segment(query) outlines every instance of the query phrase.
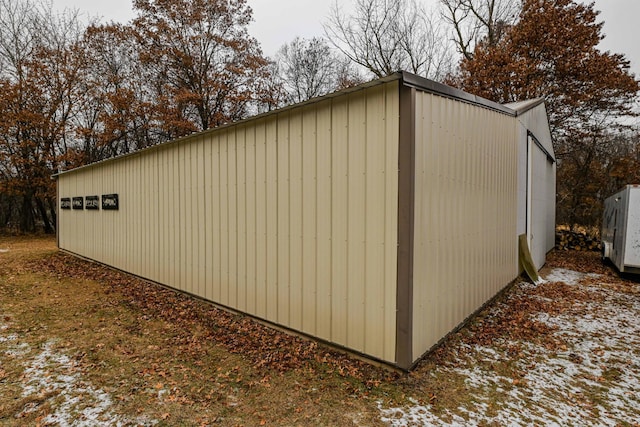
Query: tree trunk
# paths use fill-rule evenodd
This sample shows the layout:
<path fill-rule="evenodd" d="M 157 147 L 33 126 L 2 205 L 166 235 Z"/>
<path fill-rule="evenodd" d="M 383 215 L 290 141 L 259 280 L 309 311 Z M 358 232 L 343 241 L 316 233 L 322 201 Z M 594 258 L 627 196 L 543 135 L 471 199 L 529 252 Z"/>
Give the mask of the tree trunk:
<path fill-rule="evenodd" d="M 44 225 L 44 230 L 45 234 L 53 234 L 54 231 L 51 225 L 50 219 L 45 206 L 41 198 L 37 197 L 36 196 L 35 201 L 39 213 Z"/>
<path fill-rule="evenodd" d="M 0 195 L 0 209 L 3 209 L 0 213 L 0 228 L 7 229 L 12 217 L 14 197 L 5 197 L 2 195 Z"/>
<path fill-rule="evenodd" d="M 57 217 L 56 204 L 55 200 L 50 197 L 47 197 L 47 201 L 51 215 L 52 219 L 52 225 L 55 231 L 56 229 L 57 231 Z"/>
<path fill-rule="evenodd" d="M 21 212 L 20 213 L 20 232 L 35 232 L 35 221 L 33 213 L 32 195 L 26 192 L 23 196 Z"/>

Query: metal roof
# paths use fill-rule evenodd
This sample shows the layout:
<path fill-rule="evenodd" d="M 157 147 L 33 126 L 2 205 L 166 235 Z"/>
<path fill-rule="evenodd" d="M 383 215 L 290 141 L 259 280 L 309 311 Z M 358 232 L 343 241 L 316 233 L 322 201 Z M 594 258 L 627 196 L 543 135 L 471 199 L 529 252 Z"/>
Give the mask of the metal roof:
<path fill-rule="evenodd" d="M 515 102 L 504 104 L 504 106 L 509 108 L 515 111 L 516 115 L 520 115 L 536 107 L 544 102 L 544 98 L 534 98 L 532 99 Z"/>

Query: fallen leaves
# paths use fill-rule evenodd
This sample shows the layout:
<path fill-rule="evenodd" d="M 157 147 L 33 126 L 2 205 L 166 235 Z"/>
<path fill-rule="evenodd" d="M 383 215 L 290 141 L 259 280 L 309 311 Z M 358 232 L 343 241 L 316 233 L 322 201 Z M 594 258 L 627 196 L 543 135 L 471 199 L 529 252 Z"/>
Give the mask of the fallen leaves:
<path fill-rule="evenodd" d="M 176 346 L 184 353 L 192 354 L 195 359 L 202 353 L 205 343 L 213 341 L 231 352 L 250 360 L 257 370 L 273 370 L 282 373 L 294 370 L 308 369 L 317 363 L 327 364 L 330 371 L 334 371 L 343 376 L 364 379 L 368 386 L 374 386 L 382 381 L 397 378 L 398 374 L 353 358 L 341 352 L 320 345 L 316 342 L 285 333 L 264 325 L 247 316 L 227 311 L 205 302 L 101 265 L 59 252 L 31 264 L 33 271 L 45 271 L 61 279 L 70 277 L 96 281 L 103 285 L 107 293 L 116 293 L 122 297 L 105 302 L 105 304 L 125 304 L 139 311 L 138 324 L 127 326 L 130 333 L 142 333 L 145 322 L 152 318 L 160 318 L 175 326 L 173 336 L 168 336 L 164 345 Z M 159 350 L 154 346 L 149 346 L 149 350 Z"/>

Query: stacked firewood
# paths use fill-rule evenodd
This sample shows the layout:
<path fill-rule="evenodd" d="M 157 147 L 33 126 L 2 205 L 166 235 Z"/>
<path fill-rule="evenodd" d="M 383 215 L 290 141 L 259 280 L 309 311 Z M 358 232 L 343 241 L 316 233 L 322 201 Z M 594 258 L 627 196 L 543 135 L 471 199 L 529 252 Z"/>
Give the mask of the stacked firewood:
<path fill-rule="evenodd" d="M 578 231 L 558 228 L 556 231 L 556 248 L 562 250 L 594 251 L 600 251 L 602 247 L 600 239 L 596 236 L 586 231 Z"/>

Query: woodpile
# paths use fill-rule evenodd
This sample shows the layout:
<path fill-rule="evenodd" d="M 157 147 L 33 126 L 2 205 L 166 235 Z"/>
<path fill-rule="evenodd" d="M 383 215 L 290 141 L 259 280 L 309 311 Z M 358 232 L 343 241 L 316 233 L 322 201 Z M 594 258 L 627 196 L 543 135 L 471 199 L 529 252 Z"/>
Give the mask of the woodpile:
<path fill-rule="evenodd" d="M 556 248 L 560 250 L 594 251 L 600 251 L 602 247 L 600 239 L 592 234 L 585 231 L 576 231 L 565 229 L 556 229 Z"/>

